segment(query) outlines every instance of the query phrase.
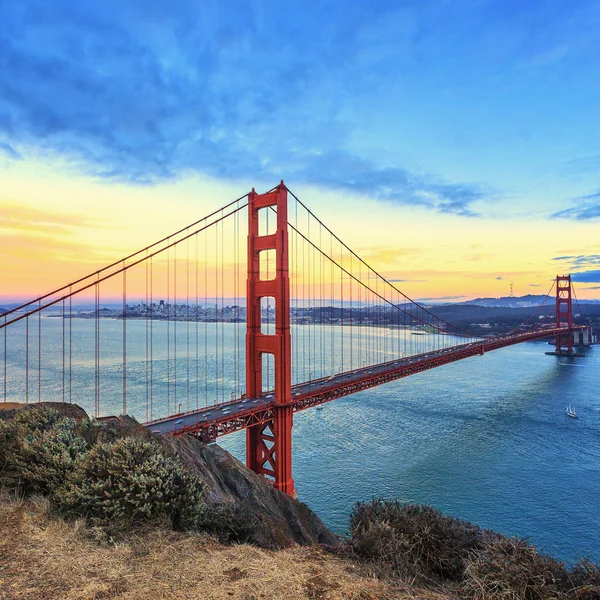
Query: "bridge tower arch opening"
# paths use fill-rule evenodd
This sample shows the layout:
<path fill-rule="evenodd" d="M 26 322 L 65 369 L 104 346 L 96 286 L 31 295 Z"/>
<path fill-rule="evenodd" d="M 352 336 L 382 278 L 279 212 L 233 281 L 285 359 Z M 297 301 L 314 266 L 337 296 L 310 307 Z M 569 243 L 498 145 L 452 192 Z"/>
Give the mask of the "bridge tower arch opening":
<path fill-rule="evenodd" d="M 268 354 L 273 355 L 274 369 L 274 391 L 275 401 L 272 420 L 246 428 L 246 463 L 249 468 L 271 481 L 277 489 L 290 495 L 295 495 L 294 482 L 292 476 L 292 429 L 293 425 L 291 379 L 290 287 L 289 282 L 288 235 L 288 204 L 287 189 L 282 181 L 273 191 L 260 195 L 253 190 L 249 195 L 248 216 L 247 328 L 246 335 L 246 397 L 255 398 L 264 393 L 263 386 L 263 355 Z M 264 298 L 273 298 L 275 305 L 275 334 L 261 333 L 261 303 Z M 273 233 L 259 231 L 259 212 L 264 209 L 276 212 L 276 227 Z M 267 251 L 275 254 L 275 275 L 268 279 L 261 277 L 261 253 Z"/>
<path fill-rule="evenodd" d="M 573 326 L 572 293 L 571 275 L 562 276 L 557 274 L 556 281 L 556 326 L 559 328 L 568 328 L 568 333 L 560 334 L 555 335 L 556 353 L 564 353 L 573 354 L 573 336 L 572 332 Z"/>

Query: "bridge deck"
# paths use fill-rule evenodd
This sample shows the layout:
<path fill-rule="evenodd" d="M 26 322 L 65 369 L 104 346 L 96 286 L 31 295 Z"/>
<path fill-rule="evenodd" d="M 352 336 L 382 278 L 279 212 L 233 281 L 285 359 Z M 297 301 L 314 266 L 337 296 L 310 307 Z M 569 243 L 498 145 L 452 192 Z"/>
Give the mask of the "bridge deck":
<path fill-rule="evenodd" d="M 524 342 L 551 337 L 558 333 L 565 334 L 583 328 L 575 326 L 573 329 L 561 328 L 551 328 L 516 334 L 501 338 L 494 338 L 411 356 L 295 385 L 292 389 L 292 407 L 295 412 L 410 375 L 494 350 Z M 219 436 L 273 419 L 275 403 L 273 391 L 262 394 L 259 398 L 240 398 L 227 403 L 212 406 L 155 420 L 146 424 L 153 432 L 168 435 L 195 434 L 205 441 L 211 441 Z"/>

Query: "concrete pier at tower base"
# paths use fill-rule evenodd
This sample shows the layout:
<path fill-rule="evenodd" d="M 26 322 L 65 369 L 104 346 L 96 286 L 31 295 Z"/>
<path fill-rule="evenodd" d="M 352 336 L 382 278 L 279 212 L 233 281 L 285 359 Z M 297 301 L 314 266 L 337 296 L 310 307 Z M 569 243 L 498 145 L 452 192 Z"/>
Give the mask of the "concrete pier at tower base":
<path fill-rule="evenodd" d="M 545 352 L 546 355 L 557 356 L 562 356 L 575 358 L 576 357 L 584 357 L 587 355 L 574 351 L 571 352 L 563 350 L 559 351 Z"/>

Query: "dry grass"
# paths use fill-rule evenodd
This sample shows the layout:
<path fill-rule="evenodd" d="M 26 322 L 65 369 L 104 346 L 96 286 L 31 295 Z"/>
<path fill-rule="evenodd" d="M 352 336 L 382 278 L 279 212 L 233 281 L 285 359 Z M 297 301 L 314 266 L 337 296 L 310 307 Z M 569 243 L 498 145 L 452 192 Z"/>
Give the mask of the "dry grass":
<path fill-rule="evenodd" d="M 452 596 L 427 590 L 411 588 L 408 584 L 390 584 L 377 580 L 361 567 L 316 548 L 298 547 L 274 552 L 243 545 L 224 546 L 205 535 L 180 534 L 156 529 L 133 536 L 123 543 L 113 546 L 103 545 L 93 540 L 93 533 L 80 522 L 70 523 L 50 517 L 47 499 L 20 500 L 4 495 L 0 495 L 0 596 L 1 600 L 156 599 L 265 600 L 269 599 L 356 600 L 449 600 Z"/>

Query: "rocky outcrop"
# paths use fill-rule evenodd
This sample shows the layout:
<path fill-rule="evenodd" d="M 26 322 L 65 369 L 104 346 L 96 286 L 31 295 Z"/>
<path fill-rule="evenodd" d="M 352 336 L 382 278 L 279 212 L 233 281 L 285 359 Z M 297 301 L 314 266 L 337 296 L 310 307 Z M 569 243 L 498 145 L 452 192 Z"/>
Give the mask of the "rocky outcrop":
<path fill-rule="evenodd" d="M 212 505 L 230 507 L 238 514 L 247 516 L 253 521 L 252 532 L 253 542 L 263 547 L 284 547 L 296 543 L 304 545 L 317 544 L 337 545 L 338 539 L 308 506 L 275 489 L 269 482 L 249 469 L 238 460 L 217 445 L 207 445 L 189 437 L 168 438 L 164 441 L 178 454 L 185 465 L 199 474 L 206 484 L 205 501 Z"/>
<path fill-rule="evenodd" d="M 177 455 L 185 466 L 200 477 L 205 484 L 204 499 L 207 506 L 206 513 L 213 519 L 210 529 L 219 531 L 219 520 L 223 520 L 223 530 L 243 529 L 243 540 L 265 548 L 282 548 L 297 544 L 305 545 L 320 544 L 335 546 L 340 541 L 307 505 L 278 491 L 266 480 L 252 471 L 226 451 L 216 444 L 207 445 L 190 436 L 174 437 L 162 437 L 154 434 L 130 417 L 107 417 L 98 420 L 106 430 L 111 430 L 119 437 L 131 436 L 157 439 L 172 454 Z M 43 405 L 55 409 L 65 416 L 79 420 L 87 418 L 85 411 L 77 405 L 58 403 L 43 403 Z M 16 405 L 0 416 L 5 418 L 28 407 Z"/>

